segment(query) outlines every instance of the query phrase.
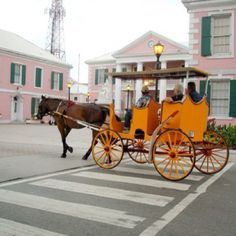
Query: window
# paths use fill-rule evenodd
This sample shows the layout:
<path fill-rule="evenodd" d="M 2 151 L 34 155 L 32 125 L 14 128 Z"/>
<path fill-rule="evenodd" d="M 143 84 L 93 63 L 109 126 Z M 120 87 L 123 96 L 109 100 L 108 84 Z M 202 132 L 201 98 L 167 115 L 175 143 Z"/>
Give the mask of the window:
<path fill-rule="evenodd" d="M 215 116 L 217 116 L 236 117 L 236 80 L 234 79 L 229 80 L 223 79 L 225 80 L 214 80 L 209 82 L 211 83 L 208 83 L 207 96 L 207 100 L 210 107 L 210 115 Z M 205 91 L 205 87 L 206 81 L 200 81 L 200 91 L 201 95 L 204 95 Z"/>
<path fill-rule="evenodd" d="M 35 73 L 35 87 L 41 88 L 42 80 L 42 69 L 40 68 L 36 68 Z"/>
<path fill-rule="evenodd" d="M 224 80 L 218 81 L 213 81 L 215 80 L 211 81 L 211 92 L 210 105 L 210 114 L 214 116 L 228 116 L 229 114 L 229 107 L 230 89 L 230 80 L 222 81 Z"/>
<path fill-rule="evenodd" d="M 112 84 L 115 84 L 115 78 L 113 76 L 112 80 Z M 113 67 L 112 72 L 116 72 L 116 68 L 114 68 Z"/>
<path fill-rule="evenodd" d="M 100 84 L 102 84 L 106 82 L 108 78 L 108 69 L 96 69 L 95 74 L 95 85 Z"/>
<path fill-rule="evenodd" d="M 56 90 L 63 90 L 63 74 L 58 72 L 53 72 L 55 71 L 51 72 L 51 89 Z"/>
<path fill-rule="evenodd" d="M 231 23 L 230 17 L 231 19 L 230 15 L 223 15 L 219 16 L 216 16 L 212 17 L 213 22 L 212 29 L 212 49 L 213 55 L 218 54 L 228 54 L 231 52 L 230 49 L 230 44 L 231 30 L 230 21 Z"/>
<path fill-rule="evenodd" d="M 19 64 L 11 63 L 11 71 L 10 82 L 15 84 L 24 85 L 25 85 L 25 81 L 26 77 L 25 79 L 26 71 L 26 66 L 24 65 Z"/>
<path fill-rule="evenodd" d="M 201 51 L 201 55 L 204 56 L 209 56 L 214 55 L 212 56 L 227 55 L 231 55 L 232 51 L 232 46 L 231 48 L 232 40 L 232 29 L 231 25 L 232 15 L 230 14 L 222 14 L 220 15 L 215 15 L 204 17 L 202 19 L 202 30 Z"/>
<path fill-rule="evenodd" d="M 32 97 L 31 102 L 31 114 L 33 118 L 36 116 L 38 110 L 39 102 L 40 104 L 40 99 L 38 98 Z"/>

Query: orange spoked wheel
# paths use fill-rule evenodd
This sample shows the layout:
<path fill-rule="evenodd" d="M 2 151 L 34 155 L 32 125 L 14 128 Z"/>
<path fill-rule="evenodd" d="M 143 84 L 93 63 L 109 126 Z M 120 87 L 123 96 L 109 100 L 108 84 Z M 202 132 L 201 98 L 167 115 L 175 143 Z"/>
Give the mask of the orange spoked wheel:
<path fill-rule="evenodd" d="M 229 150 L 228 146 L 222 136 L 217 133 L 214 131 L 206 131 L 203 138 L 203 142 L 201 144 L 196 146 L 196 158 L 195 167 L 201 172 L 205 174 L 212 174 L 216 173 L 220 171 L 224 168 L 228 161 L 229 155 Z"/>
<path fill-rule="evenodd" d="M 153 162 L 156 169 L 160 175 L 169 180 L 176 181 L 182 180 L 190 174 L 194 166 L 195 160 L 195 150 L 192 142 L 188 136 L 180 130 L 176 130 L 172 129 L 171 130 L 167 130 L 160 134 L 156 139 L 153 145 L 152 154 Z"/>
<path fill-rule="evenodd" d="M 127 151 L 131 159 L 136 162 L 139 163 L 143 164 L 147 162 L 148 160 L 148 155 L 150 146 L 150 142 L 142 139 L 136 139 L 132 140 L 129 140 L 128 142 Z"/>
<path fill-rule="evenodd" d="M 122 159 L 124 151 L 123 150 L 123 144 L 122 140 L 120 136 L 117 132 L 107 129 L 109 130 L 103 130 L 98 133 L 95 137 L 93 141 L 92 148 L 92 154 L 93 158 L 98 166 L 99 166 L 106 169 L 111 169 L 118 165 Z"/>

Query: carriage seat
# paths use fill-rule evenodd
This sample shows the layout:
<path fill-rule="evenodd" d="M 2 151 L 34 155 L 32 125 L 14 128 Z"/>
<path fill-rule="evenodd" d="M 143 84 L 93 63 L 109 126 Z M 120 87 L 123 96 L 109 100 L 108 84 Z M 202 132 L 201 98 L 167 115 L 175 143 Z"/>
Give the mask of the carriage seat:
<path fill-rule="evenodd" d="M 109 105 L 110 111 L 110 129 L 114 130 L 118 132 L 122 132 L 124 125 L 124 123 L 119 119 L 117 117 L 114 110 L 114 105 L 113 103 Z"/>
<path fill-rule="evenodd" d="M 161 117 L 161 122 L 163 121 L 174 112 L 178 110 L 178 112 L 174 118 L 168 123 L 163 127 L 165 128 L 172 129 L 172 128 L 176 129 L 180 129 L 184 132 L 190 137 L 191 137 L 193 141 L 202 141 L 203 137 L 203 134 L 207 127 L 208 111 L 209 110 L 207 101 L 205 96 L 197 103 L 193 102 L 189 96 L 187 95 L 182 101 L 172 102 L 168 102 L 164 101 L 162 102 Z"/>
<path fill-rule="evenodd" d="M 144 134 L 151 135 L 159 123 L 157 111 L 162 106 L 156 102 L 153 98 L 151 98 L 147 106 L 143 108 L 138 108 L 135 106 L 132 107 L 132 117 L 130 131 L 131 134 L 134 134 L 134 137 L 140 134 L 141 132 L 142 136 L 141 134 L 142 137 L 146 135 Z"/>

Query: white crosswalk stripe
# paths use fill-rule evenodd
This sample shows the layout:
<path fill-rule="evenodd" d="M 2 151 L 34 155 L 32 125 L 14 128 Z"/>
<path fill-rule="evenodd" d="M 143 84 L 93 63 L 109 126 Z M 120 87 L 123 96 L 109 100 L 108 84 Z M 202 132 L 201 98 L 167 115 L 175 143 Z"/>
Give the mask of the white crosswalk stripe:
<path fill-rule="evenodd" d="M 72 192 L 88 194 L 103 197 L 122 200 L 127 201 L 135 202 L 137 203 L 151 205 L 163 207 L 165 206 L 174 199 L 173 197 L 161 196 L 162 195 L 152 194 L 148 194 L 134 191 L 130 191 L 113 188 L 105 187 L 98 186 L 85 184 L 66 181 L 53 179 L 45 179 L 47 180 L 43 180 L 31 183 L 33 185 L 50 188 Z"/>
<path fill-rule="evenodd" d="M 130 215 L 128 215 L 127 212 L 105 208 L 94 206 L 76 203 L 62 201 L 34 195 L 16 192 L 8 190 L 0 189 L 0 202 L 8 203 L 30 208 L 47 211 L 48 212 L 56 213 L 84 219 L 100 222 L 105 224 L 109 224 L 126 228 L 133 228 L 139 223 L 137 222 L 142 222 L 146 218 Z"/>
<path fill-rule="evenodd" d="M 76 176 L 89 178 L 96 179 L 110 181 L 127 183 L 140 185 L 153 187 L 160 188 L 164 188 L 182 191 L 185 191 L 189 189 L 191 185 L 187 184 L 173 182 L 169 182 L 164 180 L 162 181 L 154 179 L 149 179 L 143 178 L 133 177 L 118 175 L 106 174 L 102 173 L 98 173 L 86 171 L 78 173 L 72 175 Z"/>
<path fill-rule="evenodd" d="M 127 166 L 132 166 L 130 167 L 137 166 L 135 167 L 139 166 L 140 168 L 138 169 L 141 169 L 143 165 L 144 167 L 144 169 L 150 169 L 155 170 L 155 168 L 153 164 L 145 164 L 141 165 L 133 161 L 131 161 L 127 163 Z M 201 172 L 195 168 L 193 168 L 191 172 L 192 173 L 200 173 L 201 175 Z M 115 170 L 117 168 L 116 166 Z M 168 168 L 169 167 L 165 168 L 168 169 Z"/>
<path fill-rule="evenodd" d="M 141 174 L 146 175 L 157 176 L 159 175 L 155 169 L 150 170 L 137 168 L 133 168 L 121 167 L 119 166 L 115 168 L 114 171 L 118 171 L 130 173 Z M 202 175 L 196 175 L 190 174 L 186 179 L 194 181 L 199 181 L 203 178 L 205 177 Z"/>
<path fill-rule="evenodd" d="M 0 219 L 0 235 L 3 236 L 46 236 L 44 235 L 51 236 L 66 236 L 66 235 L 53 232 L 43 229 L 20 223 L 13 221 L 1 218 Z"/>

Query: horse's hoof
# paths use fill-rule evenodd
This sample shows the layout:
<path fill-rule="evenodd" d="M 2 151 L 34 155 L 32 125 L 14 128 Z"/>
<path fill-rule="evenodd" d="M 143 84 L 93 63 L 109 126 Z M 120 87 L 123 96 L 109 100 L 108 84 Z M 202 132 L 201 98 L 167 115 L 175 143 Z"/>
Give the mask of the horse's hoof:
<path fill-rule="evenodd" d="M 83 156 L 82 159 L 83 160 L 87 160 L 88 157 L 87 156 Z"/>
<path fill-rule="evenodd" d="M 62 158 L 66 158 L 66 154 L 62 154 L 61 157 Z"/>
<path fill-rule="evenodd" d="M 73 153 L 73 148 L 72 147 L 68 147 L 68 151 L 71 153 Z"/>

